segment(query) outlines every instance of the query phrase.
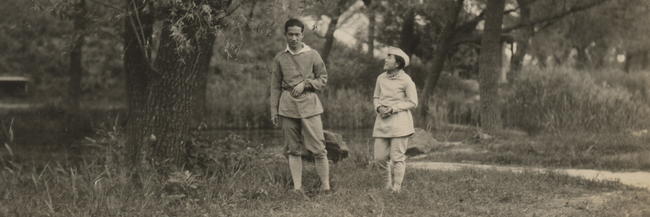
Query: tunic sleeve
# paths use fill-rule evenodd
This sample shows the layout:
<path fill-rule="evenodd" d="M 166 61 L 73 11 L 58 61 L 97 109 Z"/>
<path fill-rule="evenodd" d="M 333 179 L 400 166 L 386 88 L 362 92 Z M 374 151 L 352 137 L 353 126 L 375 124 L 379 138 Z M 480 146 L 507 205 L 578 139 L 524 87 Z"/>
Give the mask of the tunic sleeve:
<path fill-rule="evenodd" d="M 392 109 L 394 113 L 412 109 L 416 107 L 418 103 L 418 98 L 416 88 L 414 83 L 412 80 L 408 79 L 406 83 L 405 92 L 405 99 L 402 101 L 393 105 Z"/>
<path fill-rule="evenodd" d="M 280 96 L 281 92 L 281 87 L 282 77 L 280 69 L 280 65 L 276 57 L 274 59 L 270 66 L 269 66 L 271 73 L 270 96 L 270 109 L 272 116 L 274 116 L 278 114 Z"/>
<path fill-rule="evenodd" d="M 307 87 L 311 87 L 312 88 L 316 91 L 322 91 L 325 87 L 327 83 L 328 74 L 326 68 L 326 67 L 320 55 L 316 52 L 314 52 L 313 59 L 314 63 L 313 67 L 314 79 L 305 79 L 305 80 Z"/>
<path fill-rule="evenodd" d="M 381 91 L 379 83 L 380 79 L 380 77 L 378 77 L 376 82 L 374 91 L 373 95 L 373 99 L 374 111 L 377 112 L 378 112 L 378 107 L 381 105 L 380 102 Z"/>

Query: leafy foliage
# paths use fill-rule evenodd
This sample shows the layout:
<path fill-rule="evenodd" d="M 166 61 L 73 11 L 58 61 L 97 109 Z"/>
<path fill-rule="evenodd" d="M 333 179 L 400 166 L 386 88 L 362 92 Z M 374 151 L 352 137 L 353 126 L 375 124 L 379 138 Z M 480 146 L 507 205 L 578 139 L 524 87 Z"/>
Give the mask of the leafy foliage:
<path fill-rule="evenodd" d="M 589 73 L 557 68 L 553 70 L 529 70 L 521 80 L 517 81 L 510 95 L 504 99 L 506 111 L 504 115 L 510 126 L 517 127 L 533 133 L 544 130 L 554 132 L 565 130 L 613 131 L 620 131 L 628 129 L 646 128 L 649 121 L 643 117 L 650 117 L 650 110 L 646 103 L 640 100 L 635 100 L 635 93 L 624 87 L 607 83 L 599 83 Z"/>

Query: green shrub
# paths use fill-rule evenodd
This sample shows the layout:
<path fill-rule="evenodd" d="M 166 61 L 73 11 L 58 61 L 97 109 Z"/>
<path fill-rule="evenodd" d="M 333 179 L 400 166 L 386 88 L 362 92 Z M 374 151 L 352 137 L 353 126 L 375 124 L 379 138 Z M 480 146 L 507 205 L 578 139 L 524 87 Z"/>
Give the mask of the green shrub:
<path fill-rule="evenodd" d="M 270 114 L 268 101 L 269 91 L 268 80 L 264 79 L 255 78 L 252 73 L 229 73 L 227 74 L 217 75 L 208 85 L 207 105 L 209 112 L 208 123 L 211 127 L 222 128 L 261 128 L 270 127 Z"/>
<path fill-rule="evenodd" d="M 325 112 L 323 116 L 323 123 L 326 128 L 369 128 L 373 126 L 375 117 L 371 95 L 364 94 L 360 91 L 355 89 L 338 89 L 336 90 L 330 90 L 322 95 L 323 104 Z"/>
<path fill-rule="evenodd" d="M 521 78 L 514 83 L 512 91 L 506 95 L 503 114 L 506 125 L 523 129 L 531 133 L 542 131 L 578 130 L 595 131 L 618 131 L 630 128 L 642 128 L 647 127 L 649 111 L 648 105 L 635 97 L 634 93 L 623 87 L 610 84 L 597 82 L 589 72 L 583 72 L 562 68 L 555 68 L 546 70 L 538 70 L 532 69 L 523 72 Z"/>
<path fill-rule="evenodd" d="M 650 104 L 650 73 L 646 72 L 630 73 L 626 73 L 620 70 L 600 70 L 591 72 L 591 73 L 598 84 L 608 85 L 623 88 L 632 94 L 632 98 L 635 100 L 640 100 L 646 103 Z"/>

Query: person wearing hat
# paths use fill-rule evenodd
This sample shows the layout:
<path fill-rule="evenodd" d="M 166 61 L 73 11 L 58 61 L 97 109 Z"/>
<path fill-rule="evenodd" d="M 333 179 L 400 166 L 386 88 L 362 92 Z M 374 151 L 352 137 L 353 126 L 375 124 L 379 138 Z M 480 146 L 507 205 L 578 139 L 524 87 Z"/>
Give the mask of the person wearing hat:
<path fill-rule="evenodd" d="M 331 192 L 329 181 L 329 163 L 324 142 L 324 135 L 321 118 L 323 109 L 317 93 L 324 89 L 327 83 L 327 73 L 325 65 L 321 57 L 316 50 L 312 49 L 302 42 L 304 25 L 299 19 L 289 19 L 284 26 L 287 47 L 276 55 L 271 66 L 270 105 L 272 123 L 277 126 L 281 125 L 284 139 L 285 153 L 288 157 L 288 162 L 294 186 L 294 192 L 304 194 L 302 183 L 302 156 L 310 154 L 314 155 L 316 171 L 321 181 L 320 191 L 324 193 Z"/>
<path fill-rule="evenodd" d="M 387 161 L 386 168 L 387 173 L 386 188 L 394 192 L 400 192 L 402 183 L 405 173 L 405 162 L 406 158 L 405 153 L 407 148 L 409 136 L 415 132 L 411 110 L 417 106 L 418 102 L 416 87 L 410 76 L 405 73 L 403 69 L 409 65 L 409 56 L 399 48 L 393 47 L 389 47 L 387 51 L 382 73 L 377 78 L 373 98 L 374 109 L 376 113 L 376 117 L 372 135 L 374 139 L 374 156 L 375 160 L 380 162 Z"/>

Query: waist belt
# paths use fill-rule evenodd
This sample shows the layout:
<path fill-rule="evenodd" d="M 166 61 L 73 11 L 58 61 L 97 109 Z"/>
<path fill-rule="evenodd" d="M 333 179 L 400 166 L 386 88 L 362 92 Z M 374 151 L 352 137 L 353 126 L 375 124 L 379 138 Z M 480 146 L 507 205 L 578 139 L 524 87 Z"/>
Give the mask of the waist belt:
<path fill-rule="evenodd" d="M 294 87 L 287 85 L 281 85 L 281 89 L 284 91 L 292 91 Z M 314 92 L 316 91 L 312 88 L 309 88 L 305 87 L 303 91 L 304 92 Z"/>

